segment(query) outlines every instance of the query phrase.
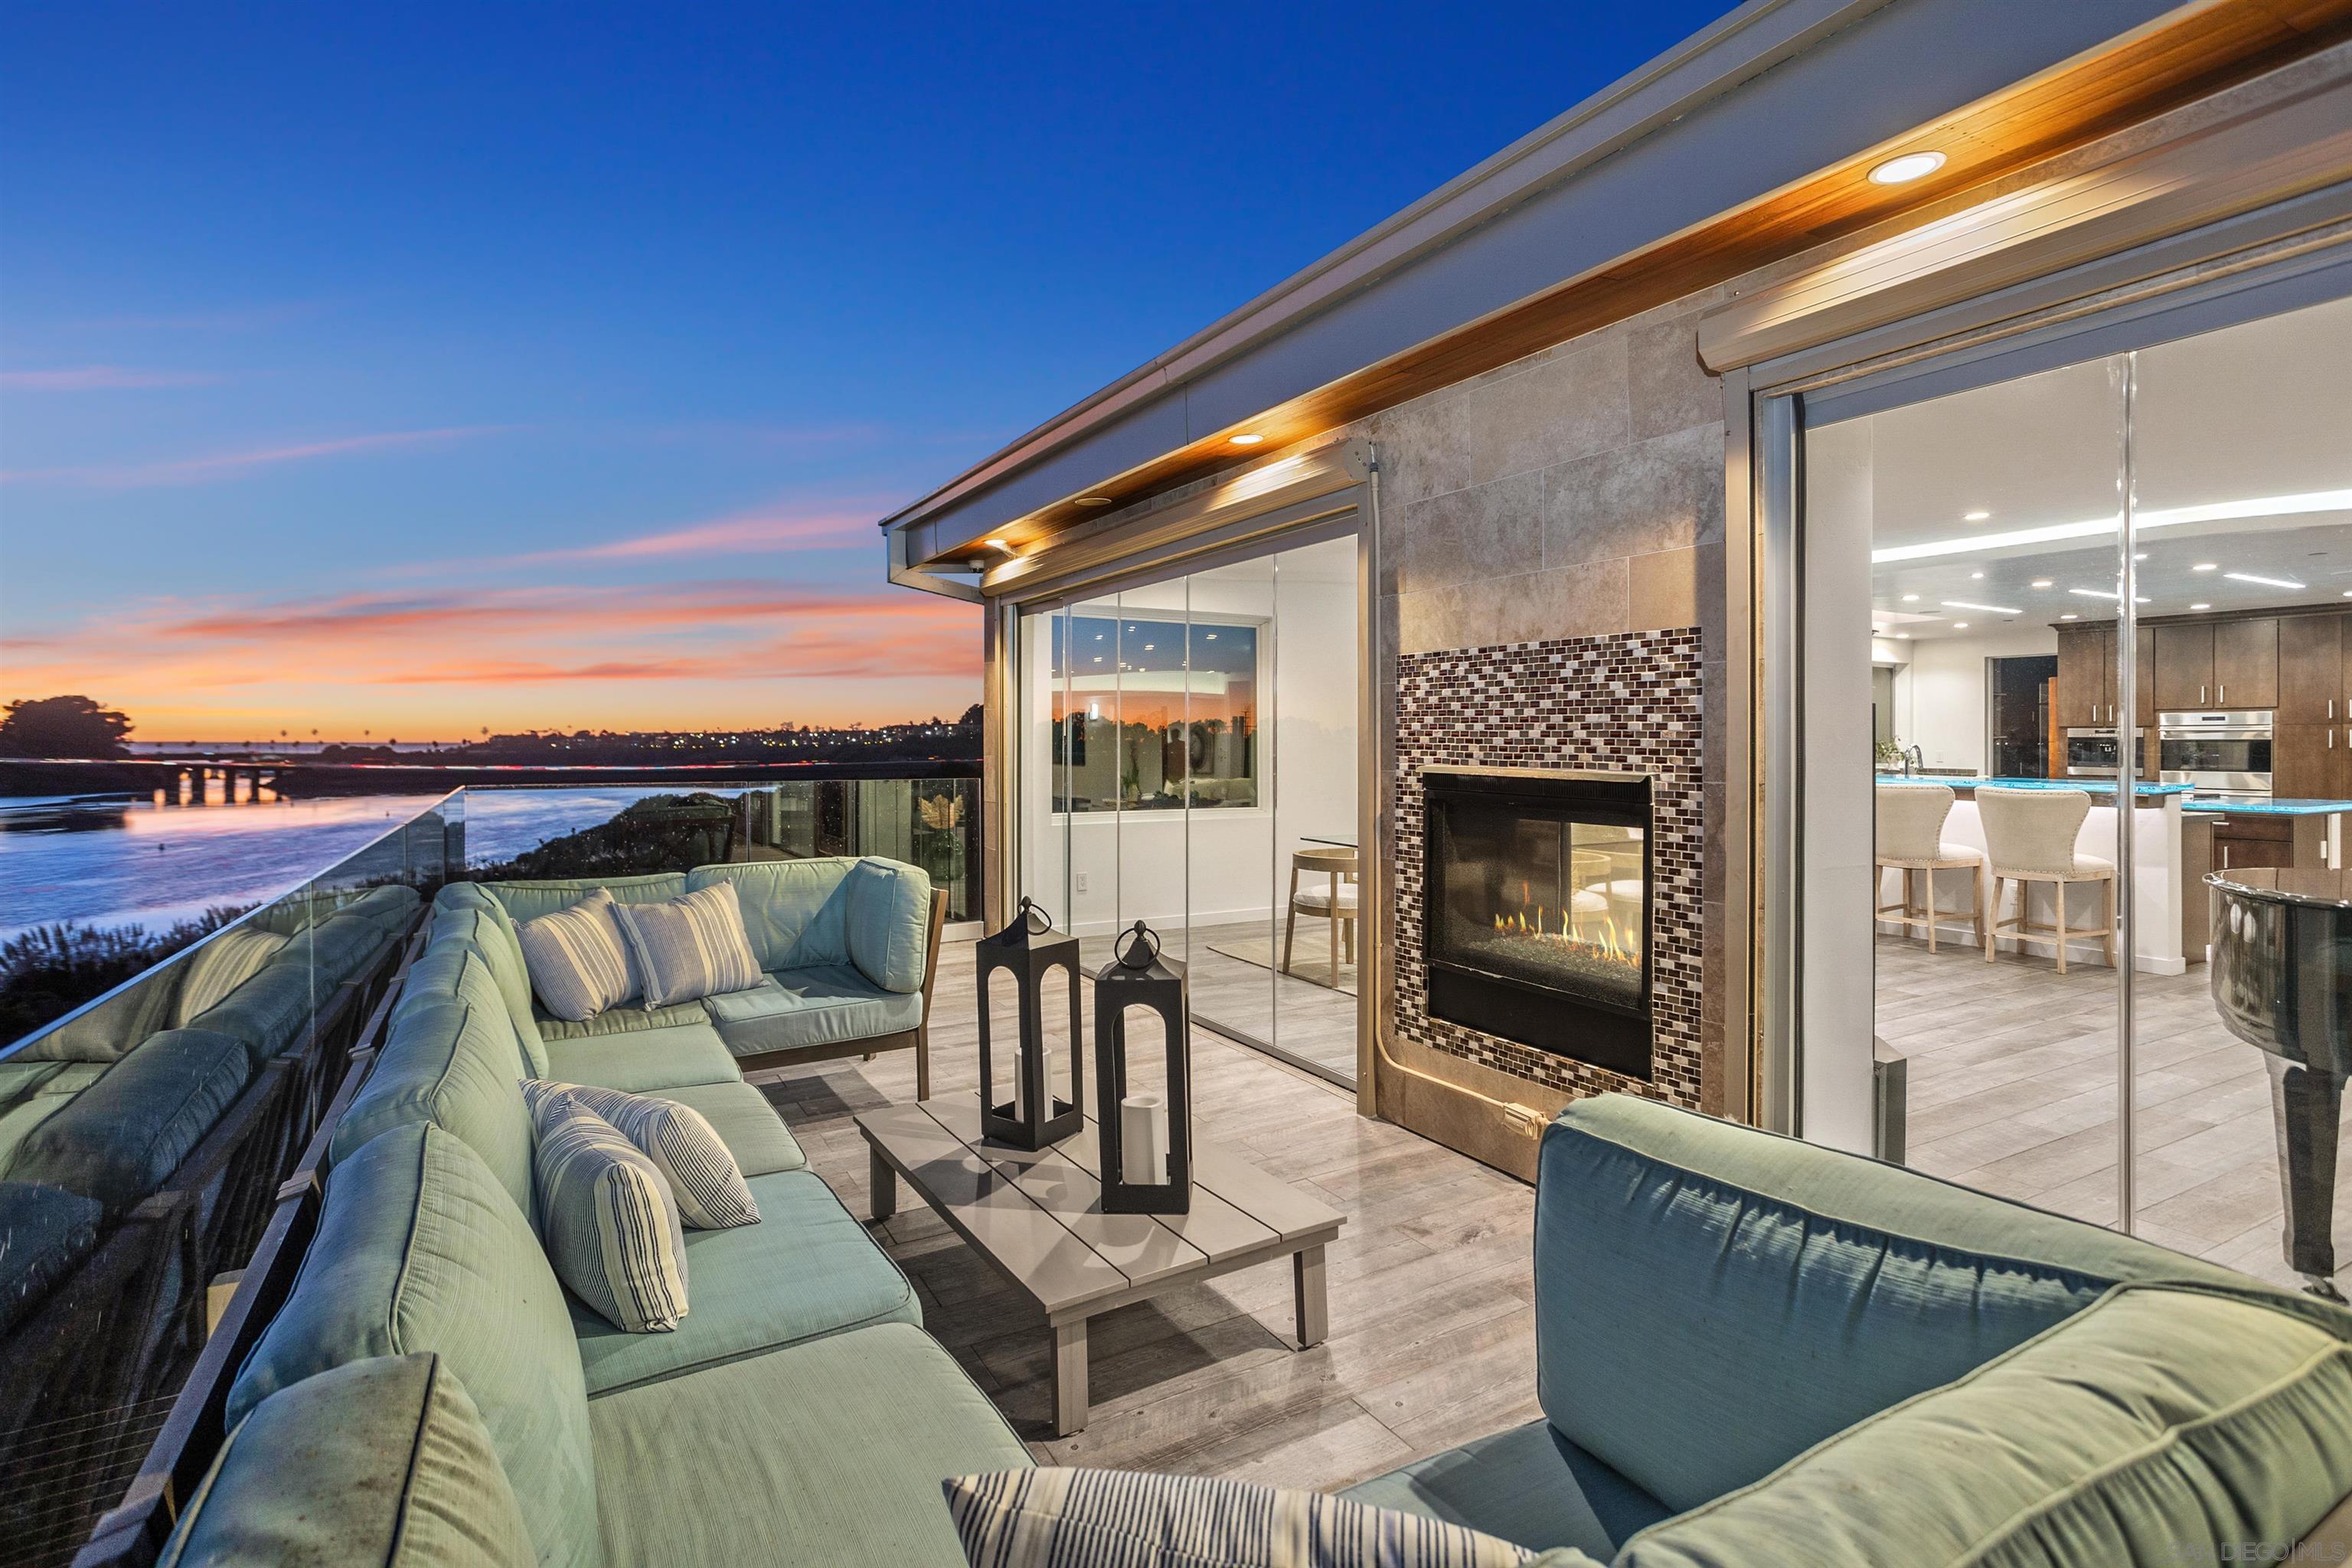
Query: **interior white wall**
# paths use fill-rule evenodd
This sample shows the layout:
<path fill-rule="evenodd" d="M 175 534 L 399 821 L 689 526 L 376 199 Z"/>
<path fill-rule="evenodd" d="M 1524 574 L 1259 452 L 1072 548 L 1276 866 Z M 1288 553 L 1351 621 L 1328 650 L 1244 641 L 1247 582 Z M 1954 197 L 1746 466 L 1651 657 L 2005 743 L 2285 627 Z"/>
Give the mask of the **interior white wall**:
<path fill-rule="evenodd" d="M 1077 814 L 1066 819 L 1052 813 L 1050 634 L 1044 616 L 1024 621 L 1023 889 L 1046 904 L 1066 930 L 1101 935 L 1141 918 L 1166 933 L 1187 927 L 1270 920 L 1286 897 L 1289 855 L 1316 836 L 1352 840 L 1356 829 L 1359 642 L 1353 540 L 1344 539 L 1121 594 L 1091 607 L 1098 613 L 1142 612 L 1262 624 L 1258 806 Z"/>
<path fill-rule="evenodd" d="M 2057 654 L 2057 636 L 2053 626 L 2013 624 L 1979 635 L 1917 640 L 1908 645 L 1912 654 L 1896 679 L 1897 736 L 1900 744 L 1920 746 L 1927 767 L 1978 770 L 1988 767 L 1987 737 L 1990 718 L 1988 658 Z"/>

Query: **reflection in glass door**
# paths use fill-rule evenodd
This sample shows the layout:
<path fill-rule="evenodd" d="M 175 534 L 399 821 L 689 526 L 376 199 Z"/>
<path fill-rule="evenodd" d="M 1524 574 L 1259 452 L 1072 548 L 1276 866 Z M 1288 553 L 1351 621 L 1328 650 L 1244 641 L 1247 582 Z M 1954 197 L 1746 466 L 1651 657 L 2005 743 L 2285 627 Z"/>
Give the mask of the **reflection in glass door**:
<path fill-rule="evenodd" d="M 1349 535 L 1024 614 L 1022 623 L 1021 886 L 1083 941 L 1090 966 L 1108 962 L 1116 932 L 1141 919 L 1160 934 L 1167 956 L 1187 965 L 1195 1021 L 1343 1082 L 1354 1079 L 1360 941 L 1356 858 L 1358 595 L 1354 539 Z"/>
<path fill-rule="evenodd" d="M 1802 460 L 1804 768 L 1799 1091 L 1806 1136 L 1867 1149 L 1887 1121 L 1871 1057 L 1904 1058 L 1903 1159 L 1918 1169 L 2156 1240 L 2280 1282 L 2326 1288 L 2336 1279 L 2334 1150 L 2342 1122 L 2343 1013 L 2311 1002 L 2346 993 L 2333 953 L 2352 943 L 2344 826 L 2352 819 L 2352 301 L 2340 300 L 1807 428 Z M 2315 943 L 2284 936 L 2286 909 L 2322 909 L 2344 928 Z M 1875 826 L 1867 846 L 1840 828 L 1866 808 Z"/>

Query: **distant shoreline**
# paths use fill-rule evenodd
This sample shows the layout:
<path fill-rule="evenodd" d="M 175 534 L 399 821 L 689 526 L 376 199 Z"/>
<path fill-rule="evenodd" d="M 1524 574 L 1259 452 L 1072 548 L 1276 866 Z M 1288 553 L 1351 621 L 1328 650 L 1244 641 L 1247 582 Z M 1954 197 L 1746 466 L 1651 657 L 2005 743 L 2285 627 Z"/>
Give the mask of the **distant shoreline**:
<path fill-rule="evenodd" d="M 982 763 L 972 758 L 924 758 L 863 761 L 730 762 L 550 765 L 436 763 L 400 762 L 339 763 L 173 757 L 80 761 L 0 759 L 0 798 L 50 795 L 144 795 L 174 785 L 180 773 L 193 767 L 270 773 L 276 792 L 288 798 L 387 794 L 440 793 L 465 787 L 648 784 L 762 784 L 800 780 L 978 777 Z"/>

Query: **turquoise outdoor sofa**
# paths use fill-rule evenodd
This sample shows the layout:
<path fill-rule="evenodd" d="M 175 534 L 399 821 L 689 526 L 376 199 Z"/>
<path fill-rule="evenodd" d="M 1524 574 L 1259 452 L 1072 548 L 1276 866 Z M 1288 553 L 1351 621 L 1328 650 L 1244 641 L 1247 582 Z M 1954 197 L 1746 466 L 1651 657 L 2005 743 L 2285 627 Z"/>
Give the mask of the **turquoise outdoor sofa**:
<path fill-rule="evenodd" d="M 1539 1420 L 1423 1459 L 1349 1489 L 1353 1499 L 1463 1523 L 1535 1549 L 1568 1548 L 1620 1568 L 1882 1568 L 1888 1564 L 2153 1563 L 2276 1561 L 2301 1541 L 2311 1563 L 2347 1561 L 2342 1515 L 2312 1535 L 2352 1491 L 2352 1312 L 2140 1241 L 1883 1164 L 1629 1097 L 1608 1095 L 1573 1104 L 1545 1131 L 1534 1226 Z"/>
<path fill-rule="evenodd" d="M 436 921 L 469 921 L 467 933 L 497 980 L 526 1048 L 561 1077 L 582 1081 L 580 1068 L 611 1087 L 641 1092 L 725 1076 L 722 1068 L 749 1070 L 906 1048 L 915 1051 L 918 1100 L 929 1095 L 929 1012 L 948 899 L 919 868 L 877 857 L 740 862 L 703 866 L 683 872 L 585 879 L 451 884 L 436 898 Z M 622 902 L 670 900 L 725 879 L 735 885 L 751 943 L 765 977 L 757 988 L 655 1010 L 624 1004 L 582 1023 L 553 1018 L 533 1002 L 515 926 L 572 905 L 597 886 Z"/>
<path fill-rule="evenodd" d="M 808 962 L 778 965 L 772 1009 L 594 1031 L 550 1029 L 513 984 L 502 920 L 523 919 L 583 893 L 583 886 L 444 889 L 425 951 L 411 967 L 373 1068 L 333 1131 L 320 1224 L 290 1296 L 240 1370 L 227 1399 L 231 1438 L 166 1552 L 165 1562 L 386 1560 L 386 1471 L 462 1456 L 425 1478 L 464 1540 L 462 1554 L 425 1560 L 586 1565 L 637 1563 L 960 1565 L 939 1488 L 945 1475 L 1029 1464 L 1027 1450 L 953 1358 L 924 1332 L 914 1289 L 818 1176 L 773 1109 L 735 1065 L 778 1050 L 859 1048 L 845 1020 L 803 1017 L 867 973 L 906 984 L 930 974 L 935 954 L 906 945 L 934 907 L 928 879 L 917 868 L 868 859 L 708 868 L 741 879 L 762 953 Z M 564 1294 L 536 1236 L 531 1128 L 518 1080 L 548 1075 L 665 1096 L 700 1110 L 737 1156 L 764 1217 L 740 1229 L 687 1232 L 691 1310 L 673 1333 L 625 1334 Z"/>

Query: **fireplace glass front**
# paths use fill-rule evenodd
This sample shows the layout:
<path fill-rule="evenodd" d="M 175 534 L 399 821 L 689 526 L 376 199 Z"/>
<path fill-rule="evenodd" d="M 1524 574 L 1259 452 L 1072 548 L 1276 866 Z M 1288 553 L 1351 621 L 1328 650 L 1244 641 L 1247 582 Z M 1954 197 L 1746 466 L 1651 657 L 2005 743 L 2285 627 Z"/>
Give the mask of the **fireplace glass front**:
<path fill-rule="evenodd" d="M 1651 1079 L 1649 781 L 1646 775 L 1432 772 L 1424 773 L 1424 943 L 1429 1012 L 1434 1016 L 1644 1080 Z"/>

